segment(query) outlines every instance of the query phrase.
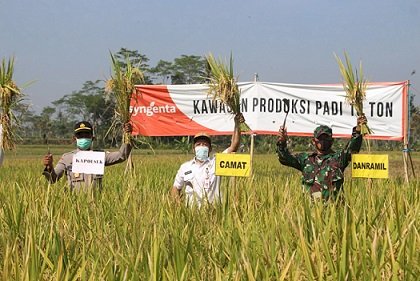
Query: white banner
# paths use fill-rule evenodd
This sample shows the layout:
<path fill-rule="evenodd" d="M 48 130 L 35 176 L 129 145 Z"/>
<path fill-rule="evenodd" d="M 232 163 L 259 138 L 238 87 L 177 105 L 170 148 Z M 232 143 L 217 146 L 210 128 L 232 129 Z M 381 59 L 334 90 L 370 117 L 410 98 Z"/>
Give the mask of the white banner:
<path fill-rule="evenodd" d="M 341 84 L 333 85 L 308 85 L 252 82 L 238 84 L 241 91 L 241 108 L 247 124 L 255 134 L 277 134 L 287 112 L 289 112 L 286 124 L 289 136 L 312 136 L 315 128 L 319 125 L 327 125 L 333 128 L 334 137 L 349 137 L 352 129 L 356 124 L 356 116 L 351 106 L 345 102 L 345 93 Z M 234 126 L 233 117 L 228 108 L 219 101 L 208 96 L 206 83 L 193 85 L 166 85 L 140 86 L 136 87 L 137 94 L 133 96 L 131 107 L 134 133 L 149 136 L 170 136 L 191 135 L 203 131 L 213 135 L 231 134 Z M 404 124 L 407 113 L 407 81 L 391 83 L 375 83 L 369 84 L 364 105 L 364 111 L 370 127 L 374 133 L 370 138 L 375 139 L 402 140 L 405 132 Z"/>

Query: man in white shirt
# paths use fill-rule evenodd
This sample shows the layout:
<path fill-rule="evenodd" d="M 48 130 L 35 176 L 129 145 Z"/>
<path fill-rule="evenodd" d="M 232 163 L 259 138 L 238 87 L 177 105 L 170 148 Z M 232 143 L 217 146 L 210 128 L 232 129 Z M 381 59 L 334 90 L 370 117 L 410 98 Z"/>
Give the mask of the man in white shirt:
<path fill-rule="evenodd" d="M 178 200 L 180 199 L 183 187 L 185 186 L 185 192 L 188 205 L 193 205 L 196 203 L 199 208 L 204 202 L 213 203 L 220 202 L 222 198 L 220 188 L 221 177 L 215 175 L 215 159 L 214 155 L 210 157 L 210 152 L 212 151 L 211 140 L 209 136 L 205 133 L 200 133 L 194 136 L 193 143 L 195 157 L 191 160 L 182 164 L 176 175 L 172 190 L 172 196 Z M 235 125 L 232 136 L 231 145 L 222 153 L 229 153 L 236 152 L 239 146 L 241 133 L 240 124 L 244 122 L 244 116 L 240 113 L 234 117 Z"/>

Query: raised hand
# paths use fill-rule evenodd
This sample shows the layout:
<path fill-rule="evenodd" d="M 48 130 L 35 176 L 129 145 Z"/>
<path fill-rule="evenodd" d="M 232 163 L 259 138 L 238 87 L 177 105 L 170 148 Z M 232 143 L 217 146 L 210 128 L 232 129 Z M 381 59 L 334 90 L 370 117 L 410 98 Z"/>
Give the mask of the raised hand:
<path fill-rule="evenodd" d="M 123 125 L 123 129 L 125 133 L 131 133 L 133 129 L 132 128 L 132 124 L 128 122 Z"/>
<path fill-rule="evenodd" d="M 365 115 L 363 113 L 362 115 L 357 117 L 357 126 L 359 126 L 366 125 L 367 123 L 367 119 Z"/>
<path fill-rule="evenodd" d="M 367 124 L 367 119 L 365 115 L 363 114 L 357 117 L 357 122 L 356 131 L 361 131 L 362 126 Z"/>
<path fill-rule="evenodd" d="M 287 140 L 287 131 L 286 127 L 281 126 L 278 132 L 278 142 L 285 143 Z"/>
<path fill-rule="evenodd" d="M 236 124 L 240 123 L 244 123 L 245 121 L 245 119 L 242 113 L 238 113 L 236 114 L 234 119 Z"/>
<path fill-rule="evenodd" d="M 50 171 L 53 169 L 53 155 L 49 153 L 45 155 L 43 159 L 43 164 L 49 172 Z"/>

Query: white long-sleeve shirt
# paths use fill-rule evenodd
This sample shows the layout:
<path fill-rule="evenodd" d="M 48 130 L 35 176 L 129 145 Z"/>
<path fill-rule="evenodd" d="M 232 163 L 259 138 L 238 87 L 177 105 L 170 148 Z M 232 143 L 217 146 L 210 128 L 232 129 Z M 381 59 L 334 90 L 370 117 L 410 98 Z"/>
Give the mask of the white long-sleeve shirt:
<path fill-rule="evenodd" d="M 210 203 L 220 202 L 222 198 L 220 187 L 221 177 L 215 175 L 215 157 L 213 156 L 203 162 L 198 162 L 195 158 L 182 164 L 177 172 L 173 186 L 179 190 L 181 190 L 185 185 L 185 191 L 188 205 L 192 205 L 196 203 L 199 207 L 206 201 Z"/>

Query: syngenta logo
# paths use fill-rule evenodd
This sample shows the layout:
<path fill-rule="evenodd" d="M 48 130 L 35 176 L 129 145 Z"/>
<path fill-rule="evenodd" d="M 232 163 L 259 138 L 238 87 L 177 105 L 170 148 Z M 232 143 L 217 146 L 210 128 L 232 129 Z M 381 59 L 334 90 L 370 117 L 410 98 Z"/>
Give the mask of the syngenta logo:
<path fill-rule="evenodd" d="M 159 106 L 155 105 L 155 102 L 150 102 L 149 106 L 130 106 L 129 110 L 131 114 L 132 112 L 132 116 L 136 116 L 139 114 L 145 114 L 148 116 L 152 116 L 156 113 L 176 113 L 176 107 L 172 105 L 168 105 L 168 104 Z"/>

